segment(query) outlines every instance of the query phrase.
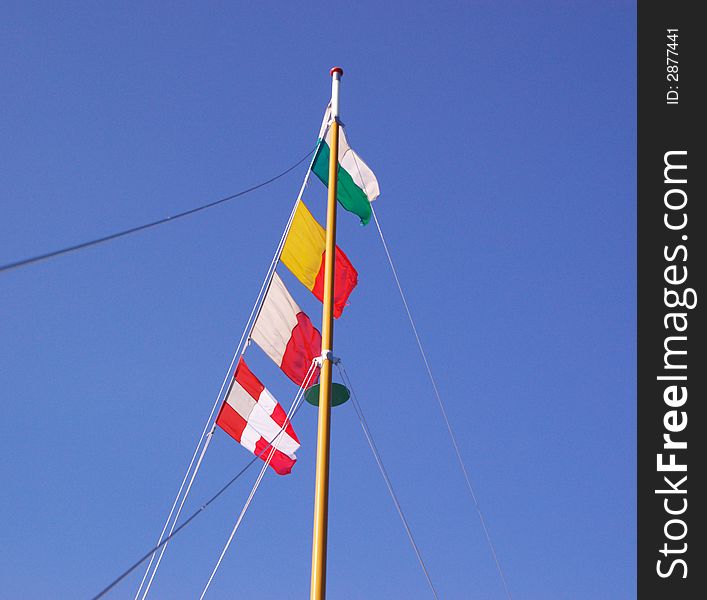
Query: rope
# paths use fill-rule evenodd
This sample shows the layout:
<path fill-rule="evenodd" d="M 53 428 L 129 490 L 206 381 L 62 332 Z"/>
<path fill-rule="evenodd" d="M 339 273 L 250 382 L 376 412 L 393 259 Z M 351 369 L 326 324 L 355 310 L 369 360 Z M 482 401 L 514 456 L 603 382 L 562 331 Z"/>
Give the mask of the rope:
<path fill-rule="evenodd" d="M 486 539 L 501 579 L 508 600 L 512 600 L 505 576 L 499 560 L 482 512 L 472 485 L 454 433 L 425 352 L 413 318 L 404 293 L 395 267 L 375 211 L 371 205 L 373 217 L 399 292 L 427 372 L 456 454 L 457 458 L 479 518 Z"/>
<path fill-rule="evenodd" d="M 158 541 L 159 546 L 170 522 L 172 523 L 168 536 L 173 532 L 201 463 L 204 454 L 210 438 L 207 441 L 176 513 L 173 518 L 174 510 L 182 493 L 185 484 L 208 429 L 212 422 L 213 417 L 236 361 L 243 356 L 253 328 L 262 307 L 263 302 L 269 288 L 287 236 L 293 220 L 297 207 L 310 176 L 313 157 L 305 176 L 283 232 L 265 276 L 229 366 L 193 454 Z M 166 548 L 166 543 L 162 548 L 141 600 L 145 600 L 160 564 Z M 153 553 L 133 600 L 138 599 L 155 557 Z M 229 388 L 226 392 L 227 396 L 233 383 L 232 379 Z"/>
<path fill-rule="evenodd" d="M 184 493 L 179 507 L 174 517 L 168 536 L 171 537 L 175 527 L 200 467 L 207 449 L 213 436 L 215 425 L 208 435 L 204 444 L 188 485 Z M 161 548 L 157 560 L 142 597 L 142 600 L 146 598 L 167 547 L 167 542 Z M 147 567 L 135 596 L 136 600 L 140 594 L 143 585 L 150 571 L 155 555 L 153 554 Z M 174 508 L 181 492 L 181 486 L 179 492 L 172 506 L 172 508 L 158 540 L 158 545 L 162 540 L 166 529 L 171 519 Z M 182 482 L 182 486 L 189 472 L 189 469 Z M 201 439 L 198 444 L 201 445 Z"/>
<path fill-rule="evenodd" d="M 380 454 L 370 432 L 368 425 L 346 370 L 340 362 L 338 366 L 340 374 L 351 392 L 354 409 L 358 417 L 361 427 L 381 473 L 410 542 L 416 555 L 421 568 L 434 597 L 438 600 L 438 596 L 413 535 L 394 490 L 390 479 L 381 459 Z"/>
<path fill-rule="evenodd" d="M 315 370 L 315 361 L 313 360 L 289 410 L 284 424 L 277 436 L 270 445 L 271 450 L 263 466 L 240 513 L 228 539 L 221 553 L 201 594 L 199 600 L 203 600 L 213 580 L 248 509 L 257 491 L 279 443 L 279 437 L 294 413 L 298 409 L 304 395 L 304 391 L 309 383 Z"/>
<path fill-rule="evenodd" d="M 151 556 L 152 556 L 194 520 L 197 516 L 203 512 L 234 483 L 260 458 L 273 447 L 271 442 L 258 454 L 253 457 L 238 473 L 205 502 L 170 534 L 147 552 L 90 600 L 98 600 L 106 594 L 118 584 L 122 580 L 129 575 Z M 301 406 L 300 402 L 297 407 L 293 412 L 292 417 L 294 417 Z M 281 428 L 273 440 L 280 436 L 284 428 Z"/>
<path fill-rule="evenodd" d="M 162 541 L 152 548 L 90 600 L 98 600 L 106 594 L 121 581 L 130 574 L 146 560 L 157 552 L 161 547 L 172 539 L 215 500 L 223 493 L 254 464 L 256 460 L 268 450 L 269 446 L 257 455 L 244 467 L 225 485 L 214 495 L 173 531 L 169 536 L 165 537 Z"/>
<path fill-rule="evenodd" d="M 179 219 L 213 207 L 247 194 L 274 182 L 289 173 L 305 161 L 316 149 L 311 150 L 297 162 L 279 174 L 267 180 L 229 196 L 189 210 L 148 223 L 137 226 L 105 236 L 49 252 L 2 265 L 0 265 L 0 272 L 8 271 L 86 248 L 103 243 Z"/>

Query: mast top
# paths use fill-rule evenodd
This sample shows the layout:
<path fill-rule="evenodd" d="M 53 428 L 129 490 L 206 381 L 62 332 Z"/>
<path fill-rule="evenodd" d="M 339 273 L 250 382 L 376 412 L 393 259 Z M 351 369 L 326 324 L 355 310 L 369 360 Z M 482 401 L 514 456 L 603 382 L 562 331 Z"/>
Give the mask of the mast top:
<path fill-rule="evenodd" d="M 338 121 L 339 115 L 339 86 L 341 78 L 343 74 L 343 69 L 340 67 L 334 67 L 330 69 L 330 74 L 332 78 L 331 114 L 333 119 Z"/>

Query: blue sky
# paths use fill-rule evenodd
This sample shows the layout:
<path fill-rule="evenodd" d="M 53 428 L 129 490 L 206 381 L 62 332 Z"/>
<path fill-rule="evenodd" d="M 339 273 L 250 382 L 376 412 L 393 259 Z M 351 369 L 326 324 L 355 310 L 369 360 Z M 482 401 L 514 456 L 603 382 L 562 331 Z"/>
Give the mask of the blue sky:
<path fill-rule="evenodd" d="M 280 172 L 312 149 L 330 90 L 329 66 L 343 65 L 342 115 L 351 144 L 377 172 L 382 191 L 377 210 L 514 597 L 520 599 L 618 599 L 635 597 L 635 4 L 630 2 L 451 2 L 412 4 L 361 1 L 357 3 L 4 3 L 0 23 L 0 68 L 3 84 L 0 126 L 0 264 L 139 224 L 234 193 Z M 102 246 L 0 275 L 0 596 L 26 599 L 91 597 L 155 540 L 221 381 L 301 182 L 305 166 L 274 184 L 219 208 Z M 343 358 L 436 587 L 443 598 L 504 598 L 502 587 L 411 334 L 376 231 L 341 212 L 338 242 L 358 269 L 360 282 L 335 332 L 336 353 Z M 328 590 L 330 599 L 429 598 L 429 592 L 349 404 L 334 410 Z M 308 595 L 316 412 L 305 404 L 294 423 L 302 443 L 294 473 L 284 478 L 268 475 L 207 597 L 303 598 Z M 170 545 L 152 591 L 152 598 L 194 598 L 201 591 L 256 475 L 253 470 Z M 192 510 L 246 463 L 247 451 L 218 431 L 189 501 Z M 296 390 L 255 346 L 246 354 L 252 369 L 286 406 Z M 286 272 L 283 278 L 302 307 L 318 324 L 321 305 Z M 322 221 L 325 188 L 313 179 L 303 197 Z M 132 598 L 139 575 L 123 582 L 111 597 Z"/>

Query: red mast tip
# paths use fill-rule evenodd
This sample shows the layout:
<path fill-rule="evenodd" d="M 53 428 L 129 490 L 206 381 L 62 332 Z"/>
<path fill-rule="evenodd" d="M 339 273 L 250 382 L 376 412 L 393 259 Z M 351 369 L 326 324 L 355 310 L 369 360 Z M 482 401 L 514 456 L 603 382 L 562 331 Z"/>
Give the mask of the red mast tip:
<path fill-rule="evenodd" d="M 339 73 L 340 76 L 343 76 L 343 69 L 340 67 L 334 67 L 330 69 L 330 75 L 333 76 L 335 72 L 336 73 Z"/>

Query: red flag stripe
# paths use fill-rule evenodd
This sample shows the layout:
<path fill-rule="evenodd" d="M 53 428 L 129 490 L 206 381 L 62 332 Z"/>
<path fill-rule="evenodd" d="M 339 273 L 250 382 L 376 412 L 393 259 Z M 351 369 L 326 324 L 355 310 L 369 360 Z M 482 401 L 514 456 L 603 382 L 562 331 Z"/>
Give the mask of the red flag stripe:
<path fill-rule="evenodd" d="M 279 427 L 282 428 L 286 422 L 285 431 L 292 439 L 299 443 L 299 440 L 293 428 L 291 423 L 287 421 L 286 413 L 280 404 L 278 403 L 274 408 L 271 414 L 272 419 L 276 422 Z"/>
<path fill-rule="evenodd" d="M 274 272 L 271 284 L 252 331 L 251 338 L 285 373 L 296 385 L 301 385 L 313 359 L 319 355 L 321 350 L 321 335 L 312 324 L 310 319 L 298 306 L 288 291 L 278 274 Z M 314 378 L 316 381 L 317 371 Z"/>
<path fill-rule="evenodd" d="M 357 284 L 358 280 L 358 273 L 344 252 L 337 245 L 335 253 L 334 309 L 333 314 L 335 318 L 339 318 L 347 304 L 350 295 Z M 317 299 L 323 302 L 325 261 L 326 252 L 323 252 L 320 267 L 311 290 Z"/>
<path fill-rule="evenodd" d="M 244 388 L 253 399 L 257 401 L 265 387 L 250 370 L 242 357 L 241 357 L 237 366 L 234 376 L 236 380 L 242 388 Z"/>
<path fill-rule="evenodd" d="M 290 338 L 286 346 L 280 366 L 284 373 L 297 385 L 302 385 L 313 359 L 321 354 L 321 335 L 304 312 L 300 312 L 296 314 L 297 323 L 291 332 Z M 319 371 L 317 367 L 311 381 L 316 381 Z"/>

